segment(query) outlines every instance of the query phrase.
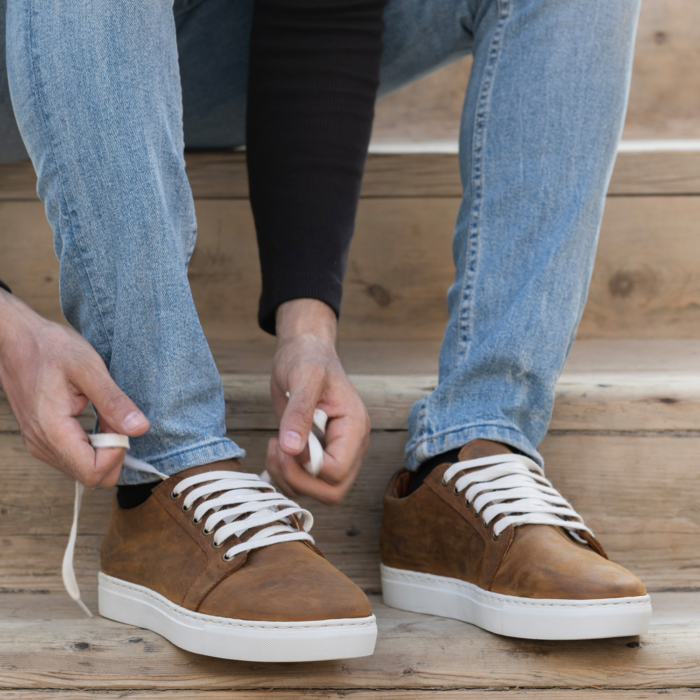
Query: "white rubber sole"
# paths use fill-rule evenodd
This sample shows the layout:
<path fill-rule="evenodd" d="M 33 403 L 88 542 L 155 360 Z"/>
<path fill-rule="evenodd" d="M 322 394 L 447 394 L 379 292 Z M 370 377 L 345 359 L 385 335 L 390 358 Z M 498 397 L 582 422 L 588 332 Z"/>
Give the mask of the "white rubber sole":
<path fill-rule="evenodd" d="M 486 591 L 477 586 L 457 579 L 393 568 L 381 564 L 381 571 L 384 604 L 398 609 L 456 619 L 472 624 L 494 633 L 512 637 L 542 640 L 569 640 L 632 636 L 647 633 L 652 611 L 649 596 L 588 600 L 537 599 L 509 596 Z"/>
<path fill-rule="evenodd" d="M 377 635 L 376 618 L 372 615 L 366 618 L 292 622 L 263 622 L 239 620 L 200 614 L 177 605 L 150 589 L 100 573 L 98 579 L 99 611 L 103 617 L 154 631 L 181 648 L 196 653 L 219 658 L 261 662 L 294 662 L 328 660 L 367 656 L 373 653 Z"/>

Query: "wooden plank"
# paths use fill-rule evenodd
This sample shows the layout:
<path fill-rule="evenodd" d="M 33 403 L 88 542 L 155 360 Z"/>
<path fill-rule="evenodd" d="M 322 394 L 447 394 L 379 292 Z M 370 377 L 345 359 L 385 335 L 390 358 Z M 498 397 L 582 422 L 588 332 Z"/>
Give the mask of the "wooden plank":
<path fill-rule="evenodd" d="M 700 685 L 700 641 L 698 603 L 690 614 L 678 613 L 653 620 L 649 633 L 640 637 L 572 642 L 539 642 L 504 638 L 456 621 L 402 612 L 385 607 L 375 595 L 371 600 L 378 619 L 379 635 L 374 656 L 333 662 L 297 664 L 256 664 L 213 659 L 181 651 L 154 633 L 98 618 L 88 621 L 76 607 L 74 617 L 53 614 L 58 598 L 42 595 L 29 619 L 4 619 L 0 627 L 0 687 L 11 689 L 156 689 L 162 692 L 177 689 L 201 690 L 304 689 L 356 689 L 367 688 L 444 690 L 533 688 L 538 690 L 591 687 L 610 689 L 688 688 Z M 14 605 L 18 596 L 1 596 L 0 611 Z"/>
<path fill-rule="evenodd" d="M 555 403 L 550 425 L 550 430 L 587 431 L 697 431 L 700 424 L 700 375 L 696 373 L 655 373 L 630 372 L 618 373 L 563 374 L 557 386 Z M 374 430 L 406 430 L 409 413 L 413 404 L 430 393 L 437 384 L 437 375 L 354 375 L 349 377 L 362 396 Z M 222 380 L 226 405 L 226 425 L 229 430 L 277 430 L 278 422 L 271 403 L 269 388 L 269 374 L 222 374 Z M 17 432 L 19 428 L 4 393 L 0 389 L 0 432 Z M 91 430 L 95 421 L 90 408 L 83 410 L 80 421 L 86 430 Z"/>
<path fill-rule="evenodd" d="M 698 690 L 693 688 L 683 688 L 639 690 L 617 689 L 610 690 L 594 689 L 525 689 L 483 690 L 465 689 L 453 690 L 437 689 L 433 690 L 417 689 L 370 689 L 336 690 L 326 689 L 320 690 L 303 688 L 299 690 L 235 690 L 211 691 L 167 690 L 167 698 L 175 700 L 228 700 L 232 698 L 239 700 L 293 700 L 301 698 L 332 700 L 403 700 L 409 698 L 425 698 L 447 700 L 457 699 L 472 700 L 497 700 L 506 692 L 508 700 L 526 699 L 561 700 L 658 700 L 660 695 L 669 700 L 697 700 Z M 126 697 L 124 691 L 72 689 L 68 691 L 51 691 L 50 698 L 77 700 L 120 700 L 125 697 L 135 700 L 163 700 L 163 691 L 129 691 Z M 3 692 L 3 700 L 47 700 L 46 690 L 12 690 Z"/>
<path fill-rule="evenodd" d="M 577 337 L 691 338 L 700 335 L 700 283 L 696 263 L 699 258 L 700 242 L 695 234 L 700 216 L 700 197 L 618 197 L 608 199 L 588 300 Z"/>
<path fill-rule="evenodd" d="M 695 230 L 700 219 L 700 197 L 615 197 L 609 199 L 588 301 L 579 332 L 579 338 L 700 338 L 700 277 L 696 271 L 700 252 Z M 340 330 L 341 340 L 440 341 L 447 318 L 445 296 L 454 273 L 451 257 L 452 230 L 459 202 L 457 198 L 394 199 L 363 199 L 359 210 L 357 232 L 351 247 Z M 214 343 L 256 341 L 265 337 L 256 324 L 257 301 L 260 291 L 259 267 L 252 216 L 247 200 L 206 200 L 198 203 L 199 239 L 190 268 L 191 287 L 207 337 Z M 61 318 L 57 292 L 58 268 L 41 204 L 25 202 L 0 202 L 0 252 L 3 262 L 2 274 L 20 297 L 53 321 Z"/>
<path fill-rule="evenodd" d="M 458 199 L 363 199 L 358 215 L 358 226 L 351 248 L 346 278 L 341 338 L 392 340 L 400 336 L 402 340 L 432 340 L 441 338 L 447 318 L 445 296 L 453 275 L 451 252 L 452 231 L 459 203 Z M 260 291 L 259 266 L 252 217 L 247 201 L 201 201 L 198 210 L 200 237 L 190 267 L 190 277 L 193 293 L 207 337 L 214 342 L 227 339 L 254 340 L 263 334 L 257 327 L 257 301 Z"/>
<path fill-rule="evenodd" d="M 672 151 L 650 152 L 619 152 L 617 157 L 607 195 L 649 195 L 696 194 L 700 193 L 700 151 Z"/>
<path fill-rule="evenodd" d="M 634 59 L 632 84 L 625 129 L 625 138 L 687 138 L 700 136 L 700 74 L 698 67 L 700 60 L 700 45 L 698 29 L 700 25 L 700 4 L 693 0 L 643 0 Z"/>
<path fill-rule="evenodd" d="M 689 589 L 698 590 L 700 517 L 700 482 L 696 477 L 700 437 L 563 434 L 550 434 L 541 445 L 549 477 L 584 517 L 615 561 L 634 570 L 652 591 Z M 0 562 L 0 590 L 62 592 L 61 561 L 72 518 L 73 486 L 71 481 L 25 454 L 20 436 L 4 435 L 0 438 L 0 541 L 4 550 Z M 303 498 L 301 502 L 315 513 L 314 537 L 327 557 L 367 592 L 380 590 L 378 549 L 383 491 L 389 478 L 402 464 L 406 432 L 373 432 L 363 470 L 346 502 L 332 509 Z M 75 566 L 81 585 L 89 586 L 97 569 L 101 536 L 107 528 L 112 493 L 100 491 L 85 494 Z M 240 432 L 232 437 L 250 453 L 245 466 L 261 471 L 269 432 Z"/>
<path fill-rule="evenodd" d="M 630 96 L 624 134 L 628 139 L 700 137 L 700 73 L 697 69 L 700 62 L 698 31 L 700 24 L 700 4 L 695 0 L 643 0 L 636 43 Z M 374 142 L 412 141 L 457 141 L 465 89 L 471 66 L 471 59 L 467 57 L 379 101 L 377 105 L 373 135 Z"/>
<path fill-rule="evenodd" d="M 361 193 L 362 198 L 391 197 L 461 197 L 462 191 L 457 154 L 448 153 L 399 153 L 370 153 L 367 160 Z M 612 195 L 700 194 L 700 151 L 659 150 L 635 152 L 623 151 L 618 154 L 608 193 Z M 187 171 L 195 199 L 248 199 L 248 184 L 244 153 L 227 151 L 186 153 Z M 36 201 L 36 181 L 30 161 L 20 163 L 0 166 L 0 201 Z"/>

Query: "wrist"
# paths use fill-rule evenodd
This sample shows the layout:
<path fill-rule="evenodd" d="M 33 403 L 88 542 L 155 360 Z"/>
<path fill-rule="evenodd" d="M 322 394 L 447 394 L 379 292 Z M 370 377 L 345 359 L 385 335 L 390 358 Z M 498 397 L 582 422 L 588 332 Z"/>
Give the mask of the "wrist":
<path fill-rule="evenodd" d="M 276 332 L 279 343 L 304 337 L 311 337 L 335 345 L 337 330 L 337 319 L 334 311 L 325 303 L 316 299 L 304 298 L 291 300 L 280 305 L 276 313 Z"/>

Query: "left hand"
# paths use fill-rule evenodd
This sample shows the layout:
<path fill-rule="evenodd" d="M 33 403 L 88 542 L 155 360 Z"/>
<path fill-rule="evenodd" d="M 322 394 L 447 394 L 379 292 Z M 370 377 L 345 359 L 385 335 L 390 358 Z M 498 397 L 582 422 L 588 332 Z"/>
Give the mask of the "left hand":
<path fill-rule="evenodd" d="M 277 331 L 278 345 L 273 364 L 271 391 L 274 408 L 280 424 L 279 438 L 269 440 L 266 469 L 284 493 L 293 498 L 301 493 L 326 504 L 337 504 L 345 497 L 355 480 L 369 443 L 370 423 L 367 411 L 358 392 L 345 373 L 335 350 L 336 314 L 325 303 L 311 299 L 299 299 L 282 304 L 277 311 Z M 317 478 L 312 477 L 301 465 L 309 459 L 307 444 L 315 408 L 322 408 L 328 416 L 322 468 Z"/>

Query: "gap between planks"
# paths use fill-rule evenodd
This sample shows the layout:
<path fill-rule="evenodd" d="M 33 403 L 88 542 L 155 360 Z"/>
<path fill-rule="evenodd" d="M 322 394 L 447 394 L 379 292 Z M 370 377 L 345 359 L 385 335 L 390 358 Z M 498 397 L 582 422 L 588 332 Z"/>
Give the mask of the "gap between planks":
<path fill-rule="evenodd" d="M 390 689 L 376 688 L 337 690 L 314 688 L 297 689 L 239 690 L 231 689 L 219 691 L 199 690 L 135 691 L 113 690 L 12 690 L 3 692 L 2 700 L 60 700 L 67 698 L 74 700 L 161 700 L 168 698 L 175 700 L 231 700 L 298 700 L 302 698 L 312 700 L 423 700 L 433 697 L 443 700 L 497 700 L 502 697 L 508 700 L 618 700 L 660 700 L 660 695 L 671 700 L 699 700 L 700 688 L 664 688 L 644 690 L 630 689 L 557 689 L 537 688 L 531 689 L 509 688 L 497 688 L 482 690 L 463 688 L 455 690 L 439 689 Z"/>

